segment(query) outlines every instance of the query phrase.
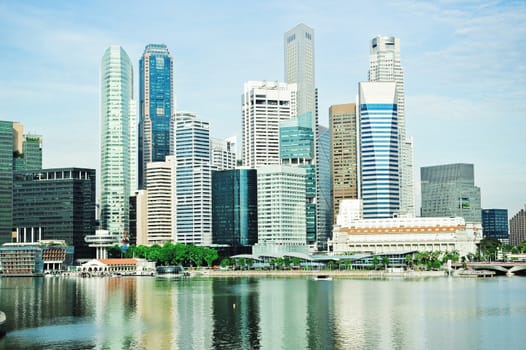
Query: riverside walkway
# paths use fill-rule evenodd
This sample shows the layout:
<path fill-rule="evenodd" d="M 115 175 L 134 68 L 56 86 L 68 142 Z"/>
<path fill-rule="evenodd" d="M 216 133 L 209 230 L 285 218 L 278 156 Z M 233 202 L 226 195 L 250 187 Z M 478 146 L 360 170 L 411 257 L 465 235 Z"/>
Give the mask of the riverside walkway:
<path fill-rule="evenodd" d="M 466 267 L 476 270 L 490 270 L 494 271 L 499 274 L 503 274 L 512 275 L 517 273 L 526 274 L 526 262 L 502 262 L 496 261 L 494 262 L 468 262 Z M 453 265 L 458 268 L 462 265 L 459 262 Z"/>

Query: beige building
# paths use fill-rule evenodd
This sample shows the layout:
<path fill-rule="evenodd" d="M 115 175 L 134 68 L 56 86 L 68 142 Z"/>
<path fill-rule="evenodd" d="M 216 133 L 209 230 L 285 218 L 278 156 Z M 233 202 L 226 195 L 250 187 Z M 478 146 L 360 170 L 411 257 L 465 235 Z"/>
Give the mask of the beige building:
<path fill-rule="evenodd" d="M 509 224 L 510 233 L 509 238 L 511 245 L 519 245 L 522 241 L 526 240 L 526 205 L 525 208 L 521 210 L 510 219 Z"/>
<path fill-rule="evenodd" d="M 340 202 L 347 199 L 358 199 L 358 193 L 359 184 L 358 175 L 358 165 L 359 161 L 357 147 L 357 130 L 356 107 L 355 103 L 332 105 L 329 110 L 329 119 L 331 139 L 331 148 L 332 162 L 331 166 L 333 195 L 333 210 L 335 222 L 339 212 Z"/>

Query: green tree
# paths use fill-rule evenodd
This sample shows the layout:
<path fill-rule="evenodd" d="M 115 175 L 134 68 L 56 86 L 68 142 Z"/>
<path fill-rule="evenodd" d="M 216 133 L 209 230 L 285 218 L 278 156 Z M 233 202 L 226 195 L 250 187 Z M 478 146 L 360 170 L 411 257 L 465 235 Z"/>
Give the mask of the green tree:
<path fill-rule="evenodd" d="M 387 270 L 387 268 L 389 264 L 389 260 L 387 256 L 383 256 L 381 260 L 382 262 L 382 264 L 385 270 Z"/>
<path fill-rule="evenodd" d="M 123 254 L 121 248 L 117 244 L 109 248 L 107 248 L 108 256 L 110 258 L 122 258 L 123 256 Z"/>
<path fill-rule="evenodd" d="M 292 260 L 292 264 L 297 267 L 299 267 L 301 262 L 301 259 L 297 257 L 294 257 Z"/>
<path fill-rule="evenodd" d="M 496 254 L 501 245 L 501 243 L 498 239 L 489 237 L 485 237 L 480 241 L 479 245 L 479 249 L 480 255 L 482 260 L 488 261 L 493 260 L 496 258 Z"/>
<path fill-rule="evenodd" d="M 204 255 L 203 257 L 209 267 L 211 267 L 214 261 L 218 259 L 218 253 L 216 249 L 208 248 L 205 247 L 204 250 Z"/>
<path fill-rule="evenodd" d="M 328 266 L 329 270 L 334 270 L 336 268 L 336 264 L 335 262 L 331 260 L 331 261 L 328 262 Z"/>
<path fill-rule="evenodd" d="M 374 269 L 376 270 L 378 268 L 379 264 L 379 258 L 378 256 L 374 256 L 372 260 L 373 268 Z"/>
<path fill-rule="evenodd" d="M 201 247 L 198 247 L 194 245 L 188 245 L 187 248 L 188 254 L 188 258 L 191 262 L 193 264 L 197 267 L 201 266 L 203 259 L 203 253 L 201 249 Z"/>

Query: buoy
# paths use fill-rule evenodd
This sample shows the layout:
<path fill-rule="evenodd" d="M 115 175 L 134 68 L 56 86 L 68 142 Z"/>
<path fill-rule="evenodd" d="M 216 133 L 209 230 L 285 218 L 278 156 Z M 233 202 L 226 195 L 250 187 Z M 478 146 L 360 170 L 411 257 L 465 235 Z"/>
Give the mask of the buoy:
<path fill-rule="evenodd" d="M 234 304 L 236 303 L 232 304 L 233 309 L 237 308 L 236 307 L 236 304 Z"/>

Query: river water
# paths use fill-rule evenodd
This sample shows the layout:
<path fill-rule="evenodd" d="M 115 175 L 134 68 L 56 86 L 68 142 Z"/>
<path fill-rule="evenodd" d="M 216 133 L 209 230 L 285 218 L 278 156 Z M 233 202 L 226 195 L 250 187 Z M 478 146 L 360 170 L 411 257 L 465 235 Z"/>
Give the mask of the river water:
<path fill-rule="evenodd" d="M 331 281 L 315 281 L 308 277 L 288 278 L 250 277 L 232 278 L 192 278 L 184 280 L 173 280 L 148 277 L 92 278 L 50 277 L 46 278 L 0 278 L 0 308 L 8 317 L 7 334 L 0 342 L 0 349 L 309 349 L 526 349 L 526 277 L 469 278 L 371 279 L 335 279 Z"/>

